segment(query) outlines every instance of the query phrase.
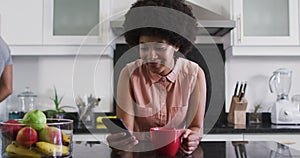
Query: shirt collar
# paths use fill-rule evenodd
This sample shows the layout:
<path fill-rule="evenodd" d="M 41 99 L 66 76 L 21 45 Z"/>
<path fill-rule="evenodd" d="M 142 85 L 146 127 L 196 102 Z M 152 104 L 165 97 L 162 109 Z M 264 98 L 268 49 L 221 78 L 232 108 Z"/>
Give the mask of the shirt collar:
<path fill-rule="evenodd" d="M 174 83 L 178 75 L 178 73 L 180 69 L 181 62 L 180 58 L 178 59 L 177 60 L 173 69 L 166 77 L 170 82 Z M 155 83 L 159 81 L 163 76 L 160 75 L 156 73 L 154 73 L 148 69 L 147 70 L 147 71 L 149 75 L 149 77 L 152 83 Z"/>

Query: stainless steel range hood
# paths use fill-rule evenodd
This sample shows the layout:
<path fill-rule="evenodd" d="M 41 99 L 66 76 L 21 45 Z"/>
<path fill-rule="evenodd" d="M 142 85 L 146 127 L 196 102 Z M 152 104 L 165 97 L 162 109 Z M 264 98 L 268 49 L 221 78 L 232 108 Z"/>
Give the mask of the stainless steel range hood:
<path fill-rule="evenodd" d="M 229 32 L 233 29 L 236 25 L 235 21 L 226 18 L 218 14 L 208 10 L 204 8 L 189 2 L 185 2 L 188 4 L 192 6 L 192 10 L 197 20 L 198 26 L 198 30 L 197 35 L 200 36 L 208 36 L 206 35 L 215 36 L 222 36 Z M 123 28 L 124 17 L 118 19 L 110 21 L 111 28 L 115 35 L 122 35 L 124 31 Z"/>
<path fill-rule="evenodd" d="M 192 10 L 193 13 L 197 20 L 199 28 L 198 33 L 199 35 L 203 35 L 207 34 L 207 32 L 212 36 L 222 36 L 229 32 L 233 29 L 236 25 L 235 21 L 228 19 L 218 14 L 201 7 L 196 5 L 192 3 L 187 2 L 187 4 L 191 5 L 193 9 Z M 202 31 L 205 30 L 207 31 Z"/>

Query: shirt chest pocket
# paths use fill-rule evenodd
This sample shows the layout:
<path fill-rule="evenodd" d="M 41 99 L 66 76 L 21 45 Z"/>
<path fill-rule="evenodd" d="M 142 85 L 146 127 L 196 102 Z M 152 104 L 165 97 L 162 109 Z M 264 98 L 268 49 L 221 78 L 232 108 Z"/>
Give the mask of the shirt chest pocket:
<path fill-rule="evenodd" d="M 188 106 L 172 106 L 174 107 L 170 107 L 169 116 L 168 118 L 172 120 L 176 120 L 177 121 L 182 122 L 182 120 L 184 120 L 187 114 L 188 108 Z"/>
<path fill-rule="evenodd" d="M 145 107 L 137 106 L 136 109 L 135 116 L 138 117 L 150 117 L 154 115 L 156 113 L 153 113 L 153 108 L 151 107 Z"/>
<path fill-rule="evenodd" d="M 158 126 L 159 121 L 157 116 L 159 116 L 155 112 L 152 107 L 136 107 L 135 116 L 135 123 L 136 121 L 135 129 L 138 131 L 150 131 L 148 130 L 152 127 Z"/>

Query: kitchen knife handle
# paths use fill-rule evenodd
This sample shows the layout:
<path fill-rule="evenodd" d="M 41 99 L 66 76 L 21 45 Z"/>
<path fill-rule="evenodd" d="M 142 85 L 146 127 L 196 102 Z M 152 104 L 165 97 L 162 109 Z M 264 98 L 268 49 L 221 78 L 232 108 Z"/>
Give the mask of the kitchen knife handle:
<path fill-rule="evenodd" d="M 241 84 L 239 88 L 238 95 L 239 98 L 241 96 L 244 84 L 242 81 Z"/>
<path fill-rule="evenodd" d="M 244 84 L 243 90 L 244 94 L 246 92 L 247 82 L 246 80 Z"/>
<path fill-rule="evenodd" d="M 239 81 L 237 81 L 235 87 L 233 96 L 238 96 L 237 89 L 238 91 Z"/>
<path fill-rule="evenodd" d="M 243 87 L 240 95 L 239 96 L 239 101 L 243 100 L 242 99 L 245 95 L 247 84 L 247 83 L 246 81 L 243 85 Z"/>

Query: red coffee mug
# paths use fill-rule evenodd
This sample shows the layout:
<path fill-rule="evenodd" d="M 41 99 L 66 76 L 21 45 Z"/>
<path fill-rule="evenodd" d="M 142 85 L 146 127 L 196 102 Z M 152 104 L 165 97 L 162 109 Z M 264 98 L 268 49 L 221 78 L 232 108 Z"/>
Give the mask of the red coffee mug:
<path fill-rule="evenodd" d="M 153 127 L 155 128 L 150 128 L 150 133 L 151 139 L 153 146 L 156 150 L 157 154 L 160 156 L 175 156 L 180 146 L 181 141 L 181 137 L 183 130 L 181 129 L 172 128 L 158 127 Z"/>

